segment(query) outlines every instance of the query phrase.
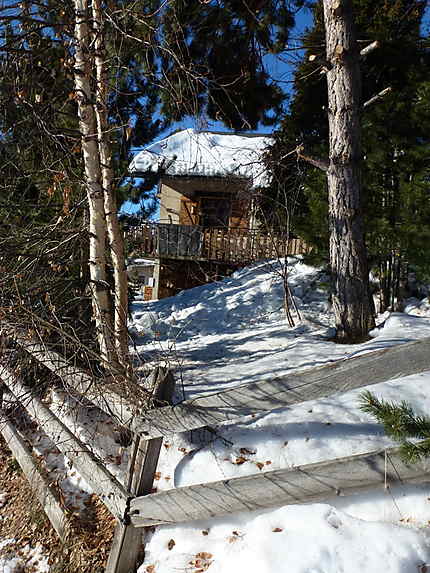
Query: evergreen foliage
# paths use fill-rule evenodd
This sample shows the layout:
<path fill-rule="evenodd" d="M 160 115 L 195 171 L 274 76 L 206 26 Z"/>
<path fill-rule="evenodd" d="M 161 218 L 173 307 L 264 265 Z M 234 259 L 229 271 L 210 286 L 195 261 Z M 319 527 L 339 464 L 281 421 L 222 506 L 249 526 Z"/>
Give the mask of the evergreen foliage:
<path fill-rule="evenodd" d="M 363 47 L 378 39 L 380 46 L 362 60 L 362 101 L 365 102 L 388 86 L 392 87 L 392 94 L 363 110 L 362 123 L 363 159 L 362 163 L 363 195 L 367 247 L 372 267 L 383 283 L 386 278 L 392 291 L 386 295 L 387 305 L 393 298 L 394 267 L 407 262 L 424 276 L 429 277 L 430 253 L 426 246 L 430 231 L 430 205 L 428 193 L 430 146 L 430 125 L 428 76 L 430 68 L 430 53 L 420 31 L 426 3 L 422 1 L 402 0 L 381 3 L 370 0 L 354 0 L 354 13 L 359 37 Z M 314 4 L 314 25 L 304 36 L 305 54 L 295 73 L 294 92 L 289 110 L 275 136 L 275 145 L 266 159 L 273 173 L 273 184 L 262 207 L 275 223 L 284 222 L 288 213 L 292 221 L 294 232 L 314 246 L 313 256 L 325 260 L 328 254 L 327 196 L 325 174 L 305 161 L 297 159 L 296 148 L 301 145 L 303 154 L 324 159 L 328 152 L 327 98 L 323 59 L 325 54 L 323 18 L 320 3 Z M 274 204 L 282 207 L 273 209 Z"/>
<path fill-rule="evenodd" d="M 404 459 L 409 462 L 415 462 L 419 460 L 430 456 L 430 418 L 426 416 L 418 415 L 414 412 L 412 408 L 407 402 L 403 401 L 399 404 L 379 399 L 369 391 L 366 391 L 361 394 L 360 404 L 363 411 L 370 414 L 376 418 L 379 423 L 383 424 L 385 432 L 390 437 L 401 444 L 401 452 Z M 409 441 L 411 439 L 418 439 L 422 441 L 417 443 Z"/>
<path fill-rule="evenodd" d="M 162 98 L 162 114 L 177 120 L 186 115 L 206 114 L 209 118 L 221 121 L 231 128 L 238 130 L 255 129 L 260 122 L 266 125 L 273 125 L 282 107 L 285 96 L 266 71 L 263 60 L 265 54 L 282 52 L 288 39 L 289 32 L 294 24 L 294 11 L 304 4 L 303 0 L 288 1 L 230 0 L 202 2 L 198 0 L 178 0 L 168 4 L 163 20 L 164 26 L 161 32 L 168 48 L 161 53 L 163 77 L 169 86 Z"/>

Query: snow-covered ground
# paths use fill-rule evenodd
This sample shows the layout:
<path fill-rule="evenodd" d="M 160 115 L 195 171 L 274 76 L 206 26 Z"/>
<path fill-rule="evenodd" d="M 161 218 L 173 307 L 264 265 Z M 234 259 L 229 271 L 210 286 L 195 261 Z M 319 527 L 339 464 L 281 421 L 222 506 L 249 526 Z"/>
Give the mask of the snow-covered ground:
<path fill-rule="evenodd" d="M 300 317 L 296 314 L 296 327 L 289 327 L 284 315 L 282 279 L 278 262 L 260 263 L 242 270 L 225 280 L 186 291 L 173 298 L 150 302 L 135 301 L 130 329 L 134 339 L 135 359 L 145 371 L 157 363 L 166 363 L 175 370 L 178 383 L 177 400 L 286 374 L 296 369 L 308 368 L 430 335 L 430 306 L 427 300 L 409 299 L 404 313 L 387 313 L 380 317 L 370 340 L 360 345 L 338 345 L 329 340 L 333 333 L 327 294 L 327 278 L 322 270 L 305 265 L 299 257 L 290 260 L 290 285 Z M 429 483 L 397 485 L 351 496 L 333 498 L 329 503 L 289 506 L 173 526 L 160 526 L 147 533 L 144 563 L 138 573 L 174 573 L 178 571 L 197 573 L 267 573 L 423 573 L 430 569 L 430 478 Z M 378 424 L 359 408 L 359 389 L 339 395 L 253 416 L 223 425 L 214 433 L 202 430 L 167 436 L 164 442 L 154 485 L 158 491 L 310 463 L 392 445 Z M 60 391 L 52 394 L 52 407 L 96 454 L 102 456 L 111 471 L 121 480 L 127 461 L 127 451 L 119 447 L 115 427 L 95 409 L 90 415 Z M 372 386 L 372 391 L 390 400 L 406 399 L 420 412 L 430 413 L 430 371 Z M 73 496 L 74 489 L 90 493 L 89 486 L 70 468 L 52 468 L 68 485 L 68 494 Z M 16 555 L 0 561 L 0 573 L 20 571 Z M 35 571 L 46 571 L 46 561 L 36 550 Z M 41 437 L 37 444 L 38 452 L 46 451 L 54 446 Z M 70 501 L 79 508 L 77 495 Z M 0 506 L 7 501 L 0 494 Z"/>
<path fill-rule="evenodd" d="M 0 537 L 0 550 L 6 554 L 0 557 L 0 573 L 23 573 L 27 572 L 47 573 L 49 572 L 49 568 L 47 556 L 43 554 L 42 549 L 39 545 L 34 546 L 27 545 L 19 549 L 19 555 L 18 555 L 15 548 L 8 553 L 8 546 L 14 544 L 15 540 L 13 539 L 2 540 Z"/>
<path fill-rule="evenodd" d="M 336 345 L 328 339 L 332 334 L 330 309 L 327 302 L 327 280 L 323 272 L 291 259 L 290 284 L 301 318 L 293 329 L 287 325 L 282 308 L 282 280 L 276 263 L 261 263 L 242 270 L 223 281 L 186 291 L 175 297 L 154 302 L 135 302 L 133 312 L 132 331 L 135 337 L 136 355 L 150 364 L 164 360 L 175 368 L 182 385 L 178 390 L 178 399 L 283 375 L 295 369 L 311 367 L 430 335 L 429 305 L 427 301 L 409 300 L 405 313 L 388 313 L 380 317 L 372 339 L 360 345 Z M 425 571 L 430 559 L 428 523 L 430 519 L 430 479 L 428 484 L 398 486 L 353 496 L 337 497 L 328 504 L 284 507 L 175 526 L 158 526 L 147 540 L 145 561 L 138 573 L 171 573 L 175 571 L 233 573 L 240 569 L 249 573 L 274 572 L 303 573 L 378 572 L 382 570 L 405 573 Z M 155 481 L 158 490 L 246 475 L 349 455 L 391 445 L 378 424 L 358 408 L 360 390 L 252 417 L 220 427 L 216 435 L 199 431 L 168 437 L 165 441 Z M 430 372 L 371 386 L 374 392 L 388 399 L 410 401 L 419 412 L 430 412 Z"/>

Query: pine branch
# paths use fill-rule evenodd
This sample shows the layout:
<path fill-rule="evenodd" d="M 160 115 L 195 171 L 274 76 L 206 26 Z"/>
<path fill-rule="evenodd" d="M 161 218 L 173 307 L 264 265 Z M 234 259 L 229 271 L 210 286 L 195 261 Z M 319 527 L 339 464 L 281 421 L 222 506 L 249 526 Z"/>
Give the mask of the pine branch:
<path fill-rule="evenodd" d="M 402 444 L 401 451 L 401 456 L 405 461 L 415 463 L 422 459 L 430 457 L 430 438 L 419 443 L 414 443 L 406 441 Z"/>
<path fill-rule="evenodd" d="M 329 166 L 329 162 L 325 159 L 317 158 L 306 155 L 302 153 L 303 149 L 303 145 L 301 145 L 296 148 L 297 157 L 301 159 L 320 169 L 325 172 L 327 171 Z"/>
<path fill-rule="evenodd" d="M 376 40 L 361 50 L 360 53 L 361 58 L 364 58 L 370 53 L 376 49 L 380 47 L 380 43 Z"/>
<path fill-rule="evenodd" d="M 378 399 L 375 395 L 368 391 L 364 391 L 360 397 L 360 406 L 361 410 L 372 415 L 378 422 L 382 424 L 387 435 L 402 444 L 402 454 L 405 459 L 412 462 L 425 457 L 430 456 L 430 418 L 420 415 L 416 415 L 410 405 L 404 401 L 399 404 Z M 413 438 L 424 440 L 418 444 L 412 443 L 407 440 Z"/>

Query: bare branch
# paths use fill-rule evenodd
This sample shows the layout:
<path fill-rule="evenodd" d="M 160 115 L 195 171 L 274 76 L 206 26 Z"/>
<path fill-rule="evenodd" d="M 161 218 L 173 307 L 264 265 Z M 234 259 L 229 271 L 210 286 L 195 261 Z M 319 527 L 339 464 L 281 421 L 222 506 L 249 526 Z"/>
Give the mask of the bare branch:
<path fill-rule="evenodd" d="M 364 58 L 371 52 L 376 49 L 380 47 L 380 45 L 379 41 L 376 40 L 364 48 L 360 51 L 360 55 L 363 59 Z"/>
<path fill-rule="evenodd" d="M 328 170 L 329 164 L 327 160 L 316 158 L 306 155 L 302 153 L 303 147 L 304 146 L 300 146 L 296 148 L 297 156 L 301 159 L 320 169 L 325 172 Z"/>
<path fill-rule="evenodd" d="M 382 99 L 388 94 L 392 92 L 392 88 L 391 87 L 387 87 L 364 103 L 363 105 L 363 109 L 364 109 L 376 102 Z"/>

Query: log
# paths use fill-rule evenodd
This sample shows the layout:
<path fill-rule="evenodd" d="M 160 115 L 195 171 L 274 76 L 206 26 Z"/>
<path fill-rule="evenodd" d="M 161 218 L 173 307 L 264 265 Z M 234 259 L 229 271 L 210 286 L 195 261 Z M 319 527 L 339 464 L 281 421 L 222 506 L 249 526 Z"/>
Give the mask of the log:
<path fill-rule="evenodd" d="M 0 367 L 0 378 L 19 402 L 38 423 L 49 438 L 53 441 L 56 446 L 73 464 L 113 515 L 119 519 L 123 519 L 128 501 L 129 495 L 125 488 L 120 483 L 104 466 L 90 450 L 50 411 L 12 371 L 5 367 Z"/>
<path fill-rule="evenodd" d="M 52 372 L 64 383 L 86 397 L 90 401 L 99 408 L 110 416 L 114 417 L 120 424 L 127 426 L 132 419 L 136 410 L 136 405 L 121 396 L 110 387 L 112 385 L 96 379 L 77 366 L 71 366 L 61 355 L 54 351 L 48 349 L 42 344 L 31 340 L 21 335 L 14 333 L 13 337 L 20 346 L 34 358 L 46 367 Z"/>
<path fill-rule="evenodd" d="M 283 469 L 215 482 L 184 487 L 133 499 L 130 505 L 130 518 L 135 527 L 142 527 L 160 524 L 172 524 L 227 515 L 235 512 L 259 510 L 282 505 L 324 502 L 340 495 L 344 496 L 367 491 L 374 488 L 406 481 L 424 482 L 429 479 L 430 461 L 426 460 L 411 466 L 403 462 L 399 454 L 399 448 L 390 448 L 287 469 Z"/>
<path fill-rule="evenodd" d="M 173 407 L 167 406 L 158 410 L 151 410 L 143 416 L 135 417 L 132 422 L 132 429 L 148 438 L 152 438 L 198 428 L 207 425 L 216 425 L 248 416 L 308 401 L 327 397 L 346 392 L 350 390 L 430 370 L 430 338 L 420 340 L 368 353 L 355 358 L 349 358 L 315 368 L 299 371 L 271 380 L 242 385 L 225 391 L 181 403 Z"/>
<path fill-rule="evenodd" d="M 19 464 L 23 472 L 26 477 L 35 496 L 41 505 L 49 520 L 60 538 L 65 540 L 67 532 L 67 519 L 65 511 L 61 505 L 60 498 L 56 489 L 39 469 L 36 464 L 36 462 L 25 442 L 11 422 L 7 418 L 6 414 L 0 410 L 0 431 L 8 447 Z"/>

